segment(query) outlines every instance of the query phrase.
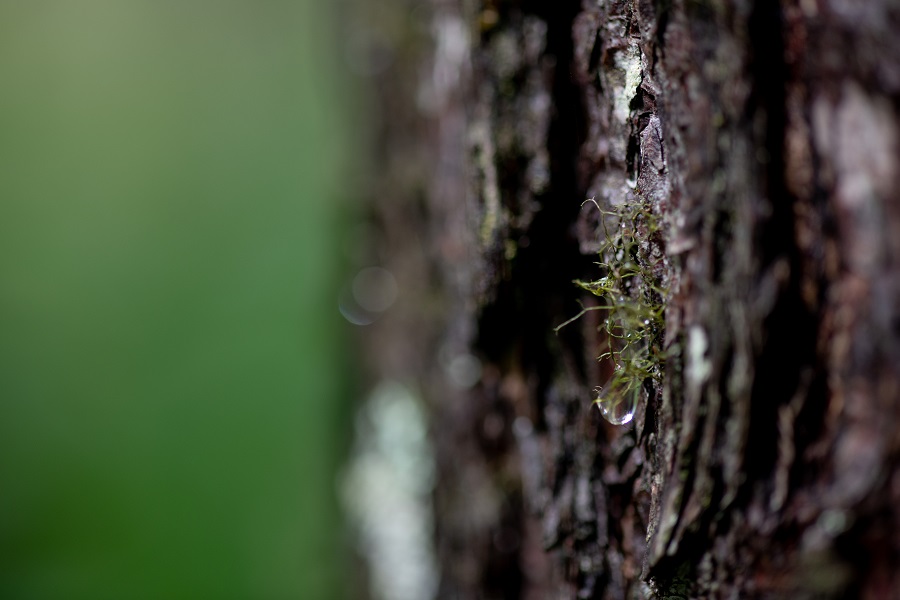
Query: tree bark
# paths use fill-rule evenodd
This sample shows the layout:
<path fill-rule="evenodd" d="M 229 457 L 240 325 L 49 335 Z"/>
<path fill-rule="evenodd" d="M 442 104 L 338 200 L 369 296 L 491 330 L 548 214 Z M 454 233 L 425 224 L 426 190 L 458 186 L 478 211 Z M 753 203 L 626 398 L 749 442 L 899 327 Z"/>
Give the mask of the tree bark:
<path fill-rule="evenodd" d="M 421 92 L 430 100 L 426 134 L 432 156 L 423 226 L 429 228 L 427 260 L 444 295 L 440 333 L 419 346 L 440 358 L 420 376 L 432 408 L 438 474 L 435 502 L 443 598 L 900 598 L 900 198 L 900 35 L 900 7 L 887 0 L 860 3 L 838 0 L 607 0 L 555 3 L 471 0 L 461 5 L 434 3 L 431 27 L 437 42 Z M 628 425 L 610 425 L 592 405 L 592 389 L 603 383 L 601 311 L 590 311 L 556 334 L 554 328 L 597 300 L 571 282 L 603 277 L 597 257 L 605 238 L 601 214 L 625 205 L 638 205 L 662 225 L 651 245 L 663 255 L 656 264 L 665 312 L 660 377 L 646 381 L 635 417 Z M 482 364 L 476 384 L 454 377 L 453 359 L 472 355 Z M 449 71 L 461 79 L 441 87 Z"/>

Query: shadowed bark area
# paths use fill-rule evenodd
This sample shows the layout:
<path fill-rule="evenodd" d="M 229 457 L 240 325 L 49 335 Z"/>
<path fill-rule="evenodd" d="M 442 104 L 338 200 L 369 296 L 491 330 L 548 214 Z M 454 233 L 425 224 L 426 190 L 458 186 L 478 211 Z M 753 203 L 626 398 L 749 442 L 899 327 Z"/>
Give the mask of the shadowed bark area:
<path fill-rule="evenodd" d="M 440 360 L 426 378 L 431 399 L 439 475 L 435 496 L 443 598 L 900 598 L 900 233 L 898 104 L 900 89 L 900 10 L 892 2 L 619 0 L 551 3 L 473 0 L 462 5 L 434 4 L 434 32 L 463 25 L 467 51 L 455 67 L 462 78 L 429 118 L 432 161 L 425 210 L 433 234 L 429 259 L 445 298 L 443 332 L 424 345 L 436 356 L 477 356 L 482 377 L 473 385 L 459 384 Z M 641 261 L 654 254 L 652 284 L 664 289 L 665 329 L 656 333 L 666 357 L 645 386 L 633 421 L 611 426 L 591 404 L 594 388 L 603 384 L 601 310 L 591 310 L 555 335 L 553 328 L 599 300 L 571 283 L 604 277 L 598 256 L 608 236 L 600 215 L 634 205 L 661 226 L 654 238 L 641 240 Z M 430 62 L 433 74 L 449 67 L 439 42 Z"/>

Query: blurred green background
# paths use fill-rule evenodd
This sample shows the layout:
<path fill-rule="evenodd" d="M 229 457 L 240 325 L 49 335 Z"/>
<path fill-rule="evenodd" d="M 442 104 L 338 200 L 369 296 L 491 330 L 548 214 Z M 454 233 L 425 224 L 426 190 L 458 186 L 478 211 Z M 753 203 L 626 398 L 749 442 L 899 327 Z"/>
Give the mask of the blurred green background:
<path fill-rule="evenodd" d="M 36 0 L 0 3 L 0 533 L 0 599 L 344 598 L 346 577 L 333 475 L 345 440 L 347 376 L 335 289 L 341 261 L 336 240 L 344 188 L 339 187 L 347 135 L 332 3 L 306 1 Z"/>

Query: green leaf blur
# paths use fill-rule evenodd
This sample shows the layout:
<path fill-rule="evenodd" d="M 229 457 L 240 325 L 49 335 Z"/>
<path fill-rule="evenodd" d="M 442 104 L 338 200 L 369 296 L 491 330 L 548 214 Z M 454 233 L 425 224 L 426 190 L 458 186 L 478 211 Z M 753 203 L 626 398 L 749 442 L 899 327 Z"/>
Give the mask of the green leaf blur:
<path fill-rule="evenodd" d="M 326 3 L 275 1 L 42 0 L 0 3 L 0 499 L 0 599 L 342 598 L 339 524 L 333 479 L 341 443 L 344 414 L 339 317 L 334 305 L 337 174 L 342 131 Z"/>

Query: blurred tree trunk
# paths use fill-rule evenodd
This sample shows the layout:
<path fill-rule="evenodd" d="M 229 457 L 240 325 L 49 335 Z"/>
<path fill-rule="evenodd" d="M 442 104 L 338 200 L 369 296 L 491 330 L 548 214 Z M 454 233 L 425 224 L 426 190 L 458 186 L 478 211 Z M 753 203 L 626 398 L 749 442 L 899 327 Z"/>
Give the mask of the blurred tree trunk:
<path fill-rule="evenodd" d="M 420 92 L 433 118 L 428 133 L 433 161 L 427 196 L 428 259 L 446 294 L 444 333 L 427 343 L 439 365 L 424 381 L 433 409 L 439 478 L 435 498 L 442 598 L 900 598 L 900 198 L 900 120 L 900 10 L 894 1 L 608 0 L 558 2 L 469 0 L 462 7 L 436 2 L 431 26 L 436 42 L 432 68 Z M 631 424 L 610 426 L 590 404 L 599 379 L 597 321 L 591 312 L 556 335 L 552 330 L 592 299 L 571 282 L 602 277 L 596 254 L 603 238 L 596 208 L 611 209 L 625 202 L 640 203 L 663 223 L 666 361 L 661 384 L 644 397 Z"/>

